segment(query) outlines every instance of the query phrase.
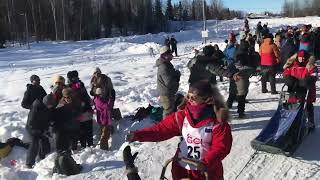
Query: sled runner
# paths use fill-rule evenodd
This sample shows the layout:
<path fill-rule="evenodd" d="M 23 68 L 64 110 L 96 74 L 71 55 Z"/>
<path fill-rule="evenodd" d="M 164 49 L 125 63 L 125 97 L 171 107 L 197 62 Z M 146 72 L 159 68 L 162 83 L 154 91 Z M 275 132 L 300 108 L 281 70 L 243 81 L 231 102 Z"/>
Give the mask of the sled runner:
<path fill-rule="evenodd" d="M 288 92 L 284 90 L 285 85 L 283 85 L 281 93 L 279 103 L 277 110 L 266 126 L 255 139 L 251 141 L 251 145 L 255 150 L 262 151 L 275 154 L 282 154 L 287 156 L 291 156 L 299 146 L 304 139 L 309 133 L 309 128 L 307 124 L 308 119 L 306 113 L 306 100 L 300 102 L 292 97 Z"/>

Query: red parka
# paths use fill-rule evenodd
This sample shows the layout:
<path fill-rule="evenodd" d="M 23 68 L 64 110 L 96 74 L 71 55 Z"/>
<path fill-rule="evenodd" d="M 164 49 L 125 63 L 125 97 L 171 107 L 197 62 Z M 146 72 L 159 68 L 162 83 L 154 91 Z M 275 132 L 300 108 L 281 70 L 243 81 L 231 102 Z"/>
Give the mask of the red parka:
<path fill-rule="evenodd" d="M 157 142 L 166 140 L 171 138 L 175 136 L 182 136 L 181 128 L 183 128 L 183 123 L 185 116 L 190 125 L 194 128 L 199 128 L 208 124 L 209 123 L 214 122 L 213 126 L 214 130 L 212 134 L 212 139 L 211 146 L 205 157 L 201 161 L 206 165 L 209 178 L 211 180 L 219 180 L 223 179 L 223 170 L 222 161 L 230 152 L 232 143 L 232 139 L 231 128 L 227 122 L 222 122 L 215 117 L 215 115 L 209 117 L 198 122 L 195 126 L 191 119 L 190 114 L 186 108 L 172 114 L 156 125 L 152 127 L 141 130 L 134 133 L 133 140 L 143 142 Z M 205 178 L 202 172 L 194 170 L 189 170 L 185 169 L 178 164 L 175 160 L 172 165 L 172 179 L 190 178 L 194 180 L 204 180 Z M 179 147 L 175 156 L 177 157 L 179 153 Z"/>
<path fill-rule="evenodd" d="M 307 99 L 307 103 L 310 104 L 314 102 L 315 102 L 316 98 L 316 85 L 315 85 L 318 78 L 318 70 L 314 63 L 315 61 L 314 57 L 312 56 L 308 57 L 306 63 L 305 61 L 305 66 L 301 67 L 298 62 L 297 57 L 297 53 L 290 58 L 288 60 L 284 67 L 284 74 L 283 72 L 284 77 L 287 76 L 291 76 L 295 78 L 300 80 L 304 80 L 306 78 L 311 77 L 313 81 L 312 82 L 311 86 L 309 87 L 309 91 Z"/>

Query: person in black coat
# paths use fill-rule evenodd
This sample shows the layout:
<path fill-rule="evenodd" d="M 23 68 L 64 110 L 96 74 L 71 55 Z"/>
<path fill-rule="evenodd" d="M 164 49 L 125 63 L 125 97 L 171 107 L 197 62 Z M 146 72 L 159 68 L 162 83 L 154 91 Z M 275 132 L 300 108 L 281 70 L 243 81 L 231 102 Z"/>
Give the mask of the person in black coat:
<path fill-rule="evenodd" d="M 53 120 L 54 110 L 56 103 L 54 96 L 51 94 L 49 94 L 44 97 L 42 101 L 36 99 L 33 103 L 29 112 L 26 127 L 27 131 L 31 137 L 31 142 L 28 151 L 26 161 L 26 166 L 31 169 L 35 163 L 35 160 L 38 154 L 41 159 L 44 159 L 46 154 L 50 152 L 50 144 L 47 135 L 50 123 Z"/>
<path fill-rule="evenodd" d="M 32 75 L 30 78 L 31 84 L 27 84 L 27 89 L 24 94 L 24 96 L 21 103 L 21 106 L 26 109 L 31 109 L 31 107 L 34 101 L 37 99 L 41 101 L 42 101 L 43 97 L 47 95 L 46 91 L 43 88 L 40 84 L 40 78 L 36 75 Z"/>
<path fill-rule="evenodd" d="M 177 53 L 177 41 L 172 34 L 170 41 L 171 49 L 172 54 L 174 51 L 176 57 L 177 55 L 178 57 Z"/>

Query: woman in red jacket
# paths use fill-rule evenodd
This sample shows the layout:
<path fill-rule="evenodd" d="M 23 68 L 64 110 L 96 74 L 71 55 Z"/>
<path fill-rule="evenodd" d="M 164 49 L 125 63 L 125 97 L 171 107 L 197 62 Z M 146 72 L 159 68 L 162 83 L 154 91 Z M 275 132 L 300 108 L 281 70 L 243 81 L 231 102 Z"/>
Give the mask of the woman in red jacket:
<path fill-rule="evenodd" d="M 201 180 L 205 179 L 204 172 L 207 172 L 210 180 L 223 180 L 223 173 L 222 160 L 230 153 L 232 142 L 231 128 L 227 122 L 228 118 L 228 111 L 225 107 L 225 104 L 222 97 L 217 88 L 213 88 L 206 82 L 198 82 L 191 85 L 184 105 L 180 106 L 179 111 L 168 116 L 161 122 L 155 126 L 138 131 L 128 135 L 129 141 L 152 142 L 157 142 L 166 140 L 176 136 L 183 136 L 174 158 L 172 165 L 172 178 L 175 180 L 185 178 L 190 178 L 196 180 Z M 197 163 L 191 165 L 180 160 L 185 159 L 190 160 Z"/>
<path fill-rule="evenodd" d="M 318 78 L 318 71 L 315 65 L 315 57 L 309 54 L 306 51 L 302 50 L 290 57 L 284 66 L 284 71 L 283 75 L 284 77 L 285 83 L 288 87 L 288 91 L 292 94 L 296 95 L 288 100 L 295 100 L 304 101 L 308 90 L 309 92 L 306 100 L 307 106 L 306 104 L 307 115 L 309 122 L 309 124 L 312 131 L 315 127 L 314 120 L 314 108 L 313 104 L 316 99 L 316 82 Z"/>

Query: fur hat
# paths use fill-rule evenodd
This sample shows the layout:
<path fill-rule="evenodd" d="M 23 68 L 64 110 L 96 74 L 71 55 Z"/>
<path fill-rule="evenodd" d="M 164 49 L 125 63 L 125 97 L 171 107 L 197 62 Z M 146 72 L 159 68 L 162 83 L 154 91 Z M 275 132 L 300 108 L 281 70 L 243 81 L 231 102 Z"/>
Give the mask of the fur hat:
<path fill-rule="evenodd" d="M 62 91 L 63 98 L 64 97 L 71 97 L 72 93 L 72 89 L 70 88 L 64 88 Z"/>
<path fill-rule="evenodd" d="M 66 84 L 65 83 L 65 78 L 63 76 L 57 75 L 53 77 L 53 84 L 58 83 Z"/>
<path fill-rule="evenodd" d="M 169 51 L 169 48 L 166 46 L 162 46 L 160 49 L 160 54 L 163 54 Z"/>
<path fill-rule="evenodd" d="M 40 80 L 39 76 L 35 75 L 32 75 L 30 78 L 31 83 L 32 82 L 35 81 Z"/>
<path fill-rule="evenodd" d="M 53 94 L 49 94 L 45 96 L 42 101 L 44 105 L 49 106 L 50 105 L 51 106 L 55 106 L 56 102 L 55 98 Z"/>
<path fill-rule="evenodd" d="M 212 90 L 211 86 L 208 82 L 204 81 L 199 81 L 194 83 L 189 86 L 189 90 L 188 93 L 193 93 L 201 97 L 208 97 L 212 95 Z"/>
<path fill-rule="evenodd" d="M 95 92 L 96 95 L 102 95 L 102 89 L 101 88 L 97 88 Z"/>

